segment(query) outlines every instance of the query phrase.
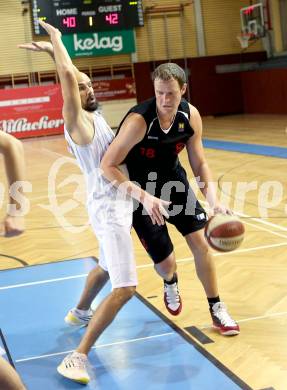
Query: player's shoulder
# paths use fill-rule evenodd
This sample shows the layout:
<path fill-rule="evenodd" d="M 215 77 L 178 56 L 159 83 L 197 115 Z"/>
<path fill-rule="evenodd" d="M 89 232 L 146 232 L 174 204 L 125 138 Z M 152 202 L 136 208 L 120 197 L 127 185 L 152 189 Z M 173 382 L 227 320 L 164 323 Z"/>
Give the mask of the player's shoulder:
<path fill-rule="evenodd" d="M 130 110 L 129 114 L 135 114 L 134 119 L 140 124 L 145 127 L 145 129 L 150 126 L 150 125 L 157 117 L 156 104 L 156 100 L 154 97 L 152 98 L 144 101 L 135 106 Z"/>
<path fill-rule="evenodd" d="M 201 116 L 197 108 L 191 104 L 189 102 L 190 108 L 190 113 L 191 113 L 189 122 L 194 131 L 194 134 L 196 134 L 199 136 L 201 136 L 202 132 L 202 121 Z"/>
<path fill-rule="evenodd" d="M 139 103 L 133 107 L 132 106 L 131 112 L 134 112 L 143 115 L 147 114 L 151 112 L 156 112 L 156 100 L 154 96 L 153 98 L 151 98 Z"/>
<path fill-rule="evenodd" d="M 190 115 L 191 119 L 194 118 L 200 118 L 200 113 L 198 109 L 193 105 L 190 103 L 188 103 L 190 112 Z"/>
<path fill-rule="evenodd" d="M 139 125 L 145 124 L 145 122 L 144 118 L 140 113 L 131 111 L 126 117 L 124 123 L 132 126 L 136 127 Z"/>
<path fill-rule="evenodd" d="M 116 134 L 116 138 L 120 137 L 122 140 L 126 139 L 136 139 L 138 143 L 144 136 L 147 127 L 146 122 L 143 116 L 139 114 L 134 112 L 130 112 L 126 117 L 125 119 L 119 128 Z"/>

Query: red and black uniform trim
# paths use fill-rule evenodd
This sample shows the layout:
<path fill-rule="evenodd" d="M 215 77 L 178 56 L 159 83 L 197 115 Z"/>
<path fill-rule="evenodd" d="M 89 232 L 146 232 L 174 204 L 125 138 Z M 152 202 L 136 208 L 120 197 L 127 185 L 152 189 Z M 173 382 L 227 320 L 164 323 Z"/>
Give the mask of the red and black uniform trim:
<path fill-rule="evenodd" d="M 183 236 L 203 228 L 206 223 L 206 213 L 194 195 L 190 186 L 184 169 L 179 162 L 178 155 L 185 147 L 187 142 L 194 132 L 190 124 L 190 111 L 188 102 L 182 98 L 170 129 L 167 134 L 161 129 L 156 110 L 156 99 L 152 98 L 132 108 L 127 114 L 120 125 L 117 134 L 120 132 L 123 121 L 131 113 L 136 113 L 142 115 L 147 125 L 144 138 L 130 150 L 124 162 L 127 166 L 131 180 L 137 183 L 145 190 L 153 195 L 172 202 L 169 208 L 169 216 L 168 222 L 174 225 Z M 161 226 L 153 225 L 150 218 L 140 205 L 134 212 L 133 219 L 133 225 L 141 241 L 156 264 L 162 261 L 174 250 L 166 225 Z"/>

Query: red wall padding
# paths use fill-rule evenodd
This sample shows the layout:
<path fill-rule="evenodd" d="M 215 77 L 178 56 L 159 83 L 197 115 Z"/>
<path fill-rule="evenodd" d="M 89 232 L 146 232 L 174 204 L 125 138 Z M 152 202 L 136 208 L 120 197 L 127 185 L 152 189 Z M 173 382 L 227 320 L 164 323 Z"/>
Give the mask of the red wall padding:
<path fill-rule="evenodd" d="M 244 113 L 249 113 L 286 114 L 287 114 L 287 71 L 286 67 L 281 69 L 271 69 L 258 71 L 246 72 L 242 73 L 241 75 L 243 94 Z"/>
<path fill-rule="evenodd" d="M 240 72 L 228 73 L 220 74 L 216 73 L 216 65 L 233 64 L 243 62 L 250 62 L 263 61 L 267 58 L 265 52 L 258 52 L 256 53 L 247 53 L 243 54 L 190 58 L 187 60 L 188 68 L 190 73 L 189 82 L 191 94 L 191 103 L 197 107 L 202 115 L 221 115 L 228 114 L 243 113 L 245 101 L 243 97 L 242 81 Z M 135 74 L 138 102 L 148 99 L 154 94 L 151 78 L 153 67 L 159 65 L 161 62 L 144 62 L 135 64 Z M 185 66 L 183 60 L 172 60 L 183 67 Z"/>

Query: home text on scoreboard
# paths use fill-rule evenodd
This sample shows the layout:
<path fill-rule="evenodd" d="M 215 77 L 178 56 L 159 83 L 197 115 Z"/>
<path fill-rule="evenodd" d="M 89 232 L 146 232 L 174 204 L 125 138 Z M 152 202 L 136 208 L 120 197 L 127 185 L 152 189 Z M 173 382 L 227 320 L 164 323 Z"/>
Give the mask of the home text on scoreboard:
<path fill-rule="evenodd" d="M 131 29 L 135 27 L 144 25 L 143 14 L 142 0 L 51 0 L 32 0 L 32 9 L 34 32 L 37 35 L 44 35 L 45 33 L 38 23 L 38 19 L 42 19 L 57 28 L 64 34 L 95 31 L 118 30 Z"/>

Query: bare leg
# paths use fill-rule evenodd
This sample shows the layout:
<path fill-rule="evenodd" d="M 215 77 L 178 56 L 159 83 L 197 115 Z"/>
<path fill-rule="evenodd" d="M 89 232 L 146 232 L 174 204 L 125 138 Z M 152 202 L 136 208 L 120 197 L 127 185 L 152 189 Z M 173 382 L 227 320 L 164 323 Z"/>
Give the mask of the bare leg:
<path fill-rule="evenodd" d="M 90 308 L 91 304 L 98 293 L 103 287 L 105 285 L 109 278 L 108 272 L 104 271 L 99 265 L 92 270 L 90 271 L 86 280 L 85 288 L 84 289 L 79 302 L 77 306 L 77 309 L 83 310 L 87 310 Z"/>
<path fill-rule="evenodd" d="M 172 252 L 168 257 L 159 263 L 154 265 L 154 267 L 156 271 L 164 280 L 168 281 L 172 279 L 174 274 L 175 273 L 177 268 L 175 258 L 174 252 Z"/>
<path fill-rule="evenodd" d="M 123 306 L 133 295 L 135 291 L 136 287 L 124 287 L 120 288 L 115 288 L 101 303 L 97 308 L 93 316 L 88 325 L 87 330 L 79 346 L 76 351 L 87 355 L 93 345 L 97 339 L 111 322 L 113 321 L 115 317 L 118 312 Z"/>
<path fill-rule="evenodd" d="M 0 153 L 2 153 L 4 158 L 6 174 L 9 186 L 8 190 L 9 196 L 9 204 L 7 210 L 7 215 L 2 223 L 0 228 L 1 234 L 7 237 L 11 237 L 19 235 L 25 231 L 22 206 L 21 201 L 16 199 L 22 199 L 23 193 L 23 189 L 25 174 L 25 169 L 24 152 L 22 144 L 19 140 L 9 134 L 1 131 L 0 134 Z"/>
<path fill-rule="evenodd" d="M 204 237 L 203 229 L 185 236 L 187 242 L 194 256 L 195 265 L 197 274 L 204 288 L 206 294 L 208 298 L 215 297 L 219 296 L 217 283 L 216 271 L 213 258 L 210 252 L 209 247 Z"/>
<path fill-rule="evenodd" d="M 25 229 L 24 220 L 24 218 L 20 216 L 7 216 L 4 220 L 1 225 L 1 234 L 2 234 L 6 237 L 12 237 L 17 236 L 23 233 Z"/>
<path fill-rule="evenodd" d="M 12 366 L 4 359 L 0 356 L 0 388 L 4 390 L 25 390 L 25 388 L 22 382 L 21 381 L 19 376 Z"/>

